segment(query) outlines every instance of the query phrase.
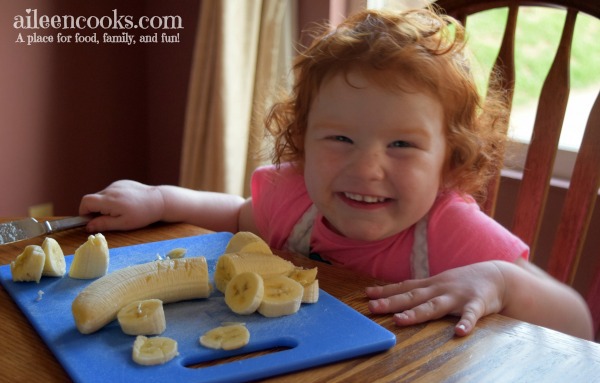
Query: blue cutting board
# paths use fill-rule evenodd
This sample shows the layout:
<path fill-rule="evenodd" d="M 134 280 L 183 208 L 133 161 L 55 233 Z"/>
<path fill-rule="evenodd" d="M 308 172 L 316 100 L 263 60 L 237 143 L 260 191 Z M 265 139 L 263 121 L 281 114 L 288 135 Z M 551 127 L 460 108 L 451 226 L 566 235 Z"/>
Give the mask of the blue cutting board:
<path fill-rule="evenodd" d="M 228 309 L 220 292 L 216 291 L 208 298 L 165 305 L 167 328 L 163 335 L 178 341 L 179 356 L 161 366 L 139 366 L 131 360 L 131 349 L 135 337 L 123 334 L 115 320 L 94 334 L 82 335 L 77 331 L 71 313 L 71 304 L 76 295 L 92 281 L 71 279 L 67 276 L 60 278 L 43 277 L 39 284 L 31 282 L 12 282 L 9 264 L 0 267 L 0 281 L 75 382 L 129 382 L 133 381 L 156 382 L 229 382 L 254 380 L 329 363 L 349 358 L 386 350 L 395 345 L 395 335 L 322 290 L 318 303 L 303 305 L 297 314 L 278 318 L 266 318 L 257 313 L 247 316 L 236 315 Z M 232 234 L 228 233 L 211 234 L 111 249 L 109 272 L 131 265 L 155 260 L 174 248 L 181 247 L 188 249 L 186 257 L 203 256 L 207 258 L 211 280 L 218 257 L 222 254 Z M 242 348 L 230 351 L 217 351 L 199 346 L 199 337 L 209 329 L 219 326 L 223 322 L 244 322 L 252 335 L 249 344 Z M 282 346 L 284 350 L 241 360 L 198 368 L 190 368 L 186 366 L 242 354 L 271 349 Z M 66 256 L 67 271 L 72 261 L 72 256 Z M 44 292 L 42 299 L 37 301 L 39 289 Z"/>

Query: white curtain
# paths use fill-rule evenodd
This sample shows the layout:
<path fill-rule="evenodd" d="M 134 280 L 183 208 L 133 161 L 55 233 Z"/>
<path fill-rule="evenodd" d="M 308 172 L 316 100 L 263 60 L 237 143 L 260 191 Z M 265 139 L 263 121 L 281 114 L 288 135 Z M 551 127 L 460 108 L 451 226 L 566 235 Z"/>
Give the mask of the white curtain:
<path fill-rule="evenodd" d="M 274 94 L 288 74 L 293 48 L 292 20 L 295 13 L 295 2 L 286 0 L 202 0 L 189 89 L 180 174 L 180 185 L 192 189 L 224 192 L 248 196 L 249 175 L 259 163 L 254 157 L 263 140 L 251 140 L 250 136 L 263 137 L 262 117 L 265 107 L 271 103 L 269 96 Z"/>

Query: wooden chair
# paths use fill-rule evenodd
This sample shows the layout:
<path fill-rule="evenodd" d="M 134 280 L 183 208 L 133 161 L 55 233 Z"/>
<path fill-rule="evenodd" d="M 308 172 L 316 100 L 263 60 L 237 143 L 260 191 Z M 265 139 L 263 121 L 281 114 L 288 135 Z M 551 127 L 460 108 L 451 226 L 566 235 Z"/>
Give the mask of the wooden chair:
<path fill-rule="evenodd" d="M 508 7 L 508 16 L 503 38 L 495 67 L 502 72 L 505 79 L 503 85 L 512 99 L 515 79 L 515 65 L 514 60 L 515 32 L 519 8 L 525 6 L 553 7 L 566 10 L 567 15 L 558 49 L 542 89 L 537 110 L 531 142 L 529 146 L 515 209 L 512 231 L 530 245 L 534 258 L 537 239 L 547 198 L 556 154 L 569 94 L 569 61 L 575 23 L 578 14 L 583 12 L 600 20 L 600 2 L 585 0 L 439 0 L 435 3 L 446 12 L 466 25 L 469 15 L 494 8 Z M 552 250 L 548 260 L 547 271 L 556 278 L 566 283 L 573 285 L 600 185 L 600 94 L 596 99 L 590 114 L 566 195 Z M 593 282 L 582 292 L 591 308 L 597 335 L 600 327 L 600 262 L 596 261 Z M 488 199 L 482 208 L 493 217 L 500 176 L 490 183 Z M 600 249 L 596 249 L 596 259 L 600 258 Z M 591 72 L 599 68 L 589 68 Z"/>

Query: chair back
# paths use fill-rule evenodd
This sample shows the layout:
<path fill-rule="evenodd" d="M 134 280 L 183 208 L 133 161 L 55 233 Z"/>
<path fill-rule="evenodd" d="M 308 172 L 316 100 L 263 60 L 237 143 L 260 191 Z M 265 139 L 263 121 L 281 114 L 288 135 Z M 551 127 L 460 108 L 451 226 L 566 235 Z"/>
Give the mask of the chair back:
<path fill-rule="evenodd" d="M 531 260 L 535 261 L 536 244 L 551 183 L 556 156 L 570 91 L 570 56 L 576 20 L 579 14 L 585 13 L 600 20 L 600 1 L 578 0 L 439 0 L 435 3 L 447 13 L 467 25 L 469 15 L 496 8 L 508 7 L 508 15 L 504 34 L 494 68 L 502 74 L 504 79 L 502 84 L 509 96 L 511 105 L 515 81 L 515 34 L 519 9 L 526 6 L 552 7 L 565 10 L 566 16 L 559 44 L 539 97 L 534 125 L 517 196 L 513 221 L 510 230 L 531 247 Z M 560 281 L 573 285 L 578 268 L 600 186 L 600 93 L 596 99 L 590 112 L 562 208 L 546 270 Z M 591 263 L 595 269 L 590 284 L 580 291 L 585 296 L 593 314 L 596 333 L 600 327 L 600 250 L 596 249 Z M 494 216 L 501 173 L 497 175 L 489 184 L 488 198 L 482 207 L 485 212 Z M 587 68 L 588 71 L 598 71 L 600 68 Z"/>

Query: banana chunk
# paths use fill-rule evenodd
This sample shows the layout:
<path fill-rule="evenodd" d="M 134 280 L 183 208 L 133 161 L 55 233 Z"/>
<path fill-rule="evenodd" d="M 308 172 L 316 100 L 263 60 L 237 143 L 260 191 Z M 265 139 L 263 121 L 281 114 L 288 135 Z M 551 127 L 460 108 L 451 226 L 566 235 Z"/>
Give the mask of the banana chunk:
<path fill-rule="evenodd" d="M 69 276 L 72 278 L 81 279 L 91 279 L 103 276 L 107 273 L 109 264 L 109 252 L 107 242 L 105 238 L 102 234 L 98 233 L 98 234 L 89 236 L 87 241 L 76 250 L 74 256 L 69 272 Z"/>
<path fill-rule="evenodd" d="M 264 295 L 261 303 L 258 309 L 259 313 L 266 317 L 276 317 L 294 314 L 299 310 L 304 292 L 303 286 L 296 281 L 286 276 L 280 275 L 264 279 Z"/>
<path fill-rule="evenodd" d="M 235 276 L 228 284 L 225 293 L 225 302 L 230 309 L 235 313 L 243 315 L 248 315 L 253 313 L 258 309 L 264 295 L 264 287 L 263 278 L 258 274 L 254 272 L 245 272 Z"/>
<path fill-rule="evenodd" d="M 158 335 L 164 332 L 166 328 L 166 321 L 162 301 L 158 299 L 148 299 L 135 301 L 127 305 L 120 310 L 117 315 L 118 322 L 123 332 L 129 335 Z"/>
<path fill-rule="evenodd" d="M 185 257 L 186 253 L 187 253 L 187 249 L 183 248 L 175 248 L 171 250 L 166 254 L 167 259 L 168 258 L 171 259 L 179 259 Z"/>
<path fill-rule="evenodd" d="M 288 275 L 295 267 L 292 263 L 277 256 L 272 254 L 238 252 L 236 253 L 226 253 L 220 256 L 217 262 L 214 277 L 216 288 L 221 292 L 225 293 L 227 285 L 233 277 L 244 272 L 253 272 L 257 273 L 264 278 L 280 275 Z"/>
<path fill-rule="evenodd" d="M 233 325 L 228 325 L 217 327 L 208 331 L 199 338 L 200 344 L 207 348 L 229 350 L 237 349 L 247 345 L 250 339 L 250 334 L 247 328 L 242 324 L 231 324 Z"/>
<path fill-rule="evenodd" d="M 65 257 L 61 247 L 55 239 L 46 236 L 41 246 L 46 256 L 42 274 L 43 276 L 62 277 L 66 272 L 66 266 Z"/>
<path fill-rule="evenodd" d="M 94 281 L 78 294 L 72 304 L 72 313 L 78 330 L 84 334 L 92 333 L 98 330 L 116 318 L 118 311 L 126 305 L 134 301 L 154 298 L 159 299 L 166 303 L 192 299 L 209 297 L 212 289 L 209 280 L 207 263 L 205 257 L 194 257 L 181 259 L 154 261 L 117 270 Z"/>
<path fill-rule="evenodd" d="M 316 280 L 318 269 L 317 267 L 309 269 L 305 269 L 300 267 L 296 267 L 289 275 L 290 278 L 300 283 L 303 287 L 304 291 L 302 299 L 302 303 L 316 303 L 319 298 L 319 286 L 317 278 Z"/>
<path fill-rule="evenodd" d="M 15 260 L 11 262 L 10 267 L 13 281 L 34 281 L 38 284 L 42 275 L 46 256 L 41 246 L 35 245 L 28 245 L 21 254 L 19 254 Z"/>
<path fill-rule="evenodd" d="M 139 364 L 147 366 L 152 365 L 163 364 L 171 360 L 178 355 L 177 342 L 173 339 L 166 337 L 154 337 L 148 338 L 142 335 L 136 337 L 133 346 L 132 355 L 133 361 Z"/>
<path fill-rule="evenodd" d="M 224 252 L 225 253 L 255 253 L 272 254 L 271 250 L 267 243 L 263 241 L 260 237 L 251 232 L 239 232 L 234 234 L 228 243 Z"/>

